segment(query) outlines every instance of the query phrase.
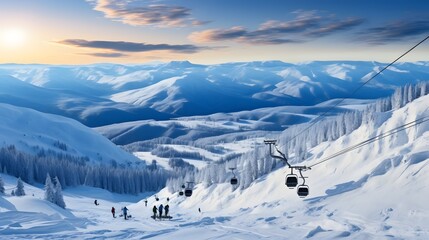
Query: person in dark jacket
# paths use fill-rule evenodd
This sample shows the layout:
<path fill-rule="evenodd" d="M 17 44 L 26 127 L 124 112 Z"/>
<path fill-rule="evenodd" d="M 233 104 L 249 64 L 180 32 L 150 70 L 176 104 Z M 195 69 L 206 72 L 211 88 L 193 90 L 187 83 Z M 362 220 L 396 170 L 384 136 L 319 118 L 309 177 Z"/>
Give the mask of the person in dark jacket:
<path fill-rule="evenodd" d="M 153 217 L 155 220 L 157 211 L 158 210 L 156 206 L 154 204 L 153 209 L 153 215 L 154 213 Z"/>
<path fill-rule="evenodd" d="M 113 218 L 117 218 L 115 216 L 115 209 L 116 208 L 112 207 L 111 212 L 113 216 Z"/>
<path fill-rule="evenodd" d="M 121 210 L 123 210 L 124 219 L 127 220 L 127 217 L 128 211 L 127 207 L 125 207 Z"/>
<path fill-rule="evenodd" d="M 169 205 L 168 204 L 164 207 L 165 213 L 166 218 L 167 217 L 169 212 Z"/>
<path fill-rule="evenodd" d="M 163 205 L 161 203 L 160 206 L 158 208 L 159 214 L 159 218 L 163 217 L 162 216 L 163 209 Z"/>

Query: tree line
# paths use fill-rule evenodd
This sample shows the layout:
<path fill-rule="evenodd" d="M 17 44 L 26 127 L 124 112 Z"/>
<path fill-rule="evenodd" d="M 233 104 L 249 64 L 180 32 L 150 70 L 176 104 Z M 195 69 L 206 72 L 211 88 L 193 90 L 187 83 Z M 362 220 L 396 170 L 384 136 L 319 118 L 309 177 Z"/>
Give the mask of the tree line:
<path fill-rule="evenodd" d="M 57 176 L 59 182 L 63 187 L 84 185 L 94 187 L 102 188 L 112 192 L 131 194 L 137 194 L 141 192 L 161 190 L 165 185 L 166 181 L 172 174 L 160 168 L 130 168 L 104 164 L 89 164 L 86 157 L 79 157 L 57 153 L 53 151 L 42 150 L 44 154 L 31 154 L 20 151 L 13 145 L 0 148 L 0 169 L 3 173 L 18 177 L 30 184 L 34 182 L 44 183 L 48 174 L 52 176 Z"/>

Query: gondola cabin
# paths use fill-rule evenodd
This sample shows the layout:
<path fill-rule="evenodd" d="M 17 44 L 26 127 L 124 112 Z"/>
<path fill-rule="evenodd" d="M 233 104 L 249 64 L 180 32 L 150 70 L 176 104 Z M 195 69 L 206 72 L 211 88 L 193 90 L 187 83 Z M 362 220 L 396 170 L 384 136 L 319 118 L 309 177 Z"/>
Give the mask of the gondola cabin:
<path fill-rule="evenodd" d="M 238 184 L 238 179 L 234 177 L 233 178 L 232 177 L 230 181 L 231 185 L 235 185 Z"/>
<path fill-rule="evenodd" d="M 192 189 L 186 189 L 185 192 L 185 196 L 188 197 L 192 196 Z"/>
<path fill-rule="evenodd" d="M 300 185 L 297 190 L 297 193 L 299 197 L 303 198 L 307 196 L 308 196 L 309 192 L 309 187 L 306 185 Z"/>
<path fill-rule="evenodd" d="M 285 185 L 289 188 L 295 188 L 298 184 L 298 176 L 295 174 L 288 174 L 286 177 L 285 181 Z"/>

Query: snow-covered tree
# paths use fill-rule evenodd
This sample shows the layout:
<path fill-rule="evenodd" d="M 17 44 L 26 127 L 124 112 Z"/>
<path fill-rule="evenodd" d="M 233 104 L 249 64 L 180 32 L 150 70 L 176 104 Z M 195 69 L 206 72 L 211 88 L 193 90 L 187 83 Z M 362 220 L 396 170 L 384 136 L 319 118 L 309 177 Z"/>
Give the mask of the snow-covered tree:
<path fill-rule="evenodd" d="M 52 183 L 51 178 L 48 172 L 45 182 L 45 192 L 44 199 L 52 203 L 54 203 L 55 194 L 54 189 L 54 187 Z"/>
<path fill-rule="evenodd" d="M 22 182 L 21 178 L 18 178 L 17 183 L 16 191 L 14 192 L 15 194 L 15 196 L 23 196 L 25 195 L 24 186 L 23 182 Z"/>
<path fill-rule="evenodd" d="M 5 193 L 4 183 L 2 178 L 0 175 L 0 193 L 3 194 Z"/>
<path fill-rule="evenodd" d="M 66 206 L 66 205 L 63 198 L 62 189 L 61 184 L 58 178 L 59 177 L 55 177 L 55 188 L 54 203 L 62 208 L 65 208 Z"/>

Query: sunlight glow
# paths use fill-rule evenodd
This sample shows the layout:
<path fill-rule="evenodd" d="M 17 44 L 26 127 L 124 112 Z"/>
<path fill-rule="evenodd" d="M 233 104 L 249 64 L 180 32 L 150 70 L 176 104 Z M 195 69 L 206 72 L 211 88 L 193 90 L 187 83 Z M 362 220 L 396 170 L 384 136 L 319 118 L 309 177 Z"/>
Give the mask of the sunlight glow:
<path fill-rule="evenodd" d="M 14 28 L 10 28 L 12 29 L 6 29 L 0 32 L 1 36 L 1 42 L 4 47 L 8 47 L 10 48 L 14 47 L 18 47 L 24 44 L 26 37 L 26 35 L 24 31 L 20 29 Z"/>

